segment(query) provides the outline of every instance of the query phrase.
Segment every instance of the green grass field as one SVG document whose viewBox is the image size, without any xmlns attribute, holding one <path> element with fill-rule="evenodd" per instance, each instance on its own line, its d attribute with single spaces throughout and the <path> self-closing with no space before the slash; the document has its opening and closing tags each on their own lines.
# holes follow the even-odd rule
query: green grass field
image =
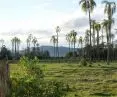
<svg viewBox="0 0 117 97">
<path fill-rule="evenodd" d="M 44 79 L 49 80 L 53 79 L 55 80 L 59 80 L 69 85 L 70 89 L 66 96 L 64 97 L 117 97 L 117 63 L 113 63 L 109 65 L 104 64 L 106 63 L 100 62 L 102 63 L 94 63 L 90 66 L 84 67 L 85 66 L 81 66 L 75 63 L 40 63 L 39 64 L 43 70 L 45 75 Z M 19 66 L 15 64 L 12 64 L 10 67 L 10 71 L 11 77 L 12 77 L 19 72 L 22 77 L 25 73 L 25 72 L 22 67 Z"/>
</svg>

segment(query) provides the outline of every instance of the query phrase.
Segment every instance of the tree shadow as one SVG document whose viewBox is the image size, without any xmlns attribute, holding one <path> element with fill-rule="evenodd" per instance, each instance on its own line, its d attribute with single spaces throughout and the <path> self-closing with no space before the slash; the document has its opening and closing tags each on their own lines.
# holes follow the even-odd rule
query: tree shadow
<svg viewBox="0 0 117 97">
<path fill-rule="evenodd" d="M 90 95 L 100 96 L 103 97 L 101 96 L 106 97 L 117 96 L 115 94 L 104 92 L 100 92 L 102 93 L 95 93 Z"/>
</svg>

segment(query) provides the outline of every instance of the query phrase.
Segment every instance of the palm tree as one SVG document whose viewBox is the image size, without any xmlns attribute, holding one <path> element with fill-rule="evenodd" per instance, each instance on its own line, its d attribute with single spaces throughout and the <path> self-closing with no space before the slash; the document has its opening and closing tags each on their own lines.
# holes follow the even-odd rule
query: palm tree
<svg viewBox="0 0 117 97">
<path fill-rule="evenodd" d="M 11 40 L 12 44 L 12 55 L 14 52 L 14 39 Z"/>
<path fill-rule="evenodd" d="M 94 26 L 96 22 L 95 20 L 91 20 L 91 26 L 93 31 L 92 36 L 93 42 L 93 46 L 95 46 L 95 39 L 96 41 L 95 36 L 95 27 Z"/>
<path fill-rule="evenodd" d="M 57 41 L 56 37 L 54 35 L 52 36 L 50 41 L 53 43 L 54 49 L 54 57 L 57 57 L 55 56 L 56 54 L 55 55 L 56 49 L 55 51 Z"/>
<path fill-rule="evenodd" d="M 111 34 L 112 42 L 112 48 L 113 60 L 114 58 L 114 41 L 115 35 L 113 34 Z"/>
<path fill-rule="evenodd" d="M 39 47 L 39 43 L 36 43 L 36 51 L 38 54 L 40 50 Z"/>
<path fill-rule="evenodd" d="M 101 2 L 105 4 L 105 8 L 104 13 L 107 14 L 108 17 L 108 21 L 112 21 L 113 16 L 116 11 L 116 3 L 115 2 L 103 1 L 104 2 Z M 112 22 L 109 22 L 108 27 L 108 41 L 109 39 L 108 44 L 108 49 L 107 60 L 107 64 L 109 64 L 110 48 L 110 45 L 112 40 L 111 39 L 111 32 L 112 26 Z"/>
<path fill-rule="evenodd" d="M 104 13 L 107 14 L 109 22 L 110 21 L 111 21 L 115 12 L 116 12 L 116 3 L 114 2 L 106 1 L 101 2 L 105 4 L 105 8 Z M 111 39 L 111 32 L 112 26 L 112 22 L 110 22 L 108 26 L 110 27 L 108 27 L 109 35 L 109 42 L 111 43 L 112 42 Z"/>
<path fill-rule="evenodd" d="M 81 54 L 83 58 L 83 40 L 82 36 L 81 35 L 78 41 L 81 46 L 81 52 L 82 54 Z"/>
<path fill-rule="evenodd" d="M 19 55 L 19 50 L 21 41 L 18 37 L 17 40 L 17 51 Z"/>
<path fill-rule="evenodd" d="M 101 29 L 101 25 L 98 23 L 97 22 L 94 26 L 97 33 L 97 47 L 99 47 L 99 32 Z"/>
<path fill-rule="evenodd" d="M 29 51 L 30 53 L 30 48 L 33 37 L 32 34 L 29 34 L 27 41 L 28 43 Z"/>
<path fill-rule="evenodd" d="M 85 47 L 84 51 L 87 56 L 90 57 L 90 51 L 89 53 L 90 47 L 89 49 L 90 41 L 90 30 L 86 30 L 85 35 L 85 40 L 84 38 L 85 42 Z"/>
<path fill-rule="evenodd" d="M 29 53 L 29 45 L 30 41 L 28 37 L 26 41 L 27 45 L 27 53 Z"/>
<path fill-rule="evenodd" d="M 104 29 L 106 33 L 107 44 L 109 44 L 109 36 L 108 32 L 109 22 L 108 20 L 104 19 L 102 23 L 102 29 Z"/>
<path fill-rule="evenodd" d="M 94 26 L 97 33 L 97 57 L 99 60 L 99 40 L 100 36 L 99 38 L 99 32 L 101 29 L 101 25 L 98 23 L 97 22 Z"/>
<path fill-rule="evenodd" d="M 1 46 L 2 47 L 4 43 L 4 40 L 2 39 L 0 40 Z"/>
<path fill-rule="evenodd" d="M 58 34 L 61 30 L 59 26 L 56 27 L 57 40 L 57 50 L 56 48 L 57 53 L 57 57 L 59 57 L 59 50 L 58 43 L 59 39 Z"/>
<path fill-rule="evenodd" d="M 102 30 L 101 28 L 102 32 L 102 36 L 101 34 L 102 43 L 100 44 L 104 45 L 104 33 L 103 29 L 104 31 L 102 24 L 101 25 Z"/>
<path fill-rule="evenodd" d="M 71 33 L 69 33 L 66 35 L 66 39 L 69 45 L 69 51 L 70 53 L 70 49 L 71 39 Z"/>
<path fill-rule="evenodd" d="M 114 47 L 114 41 L 115 35 L 113 34 L 111 34 L 112 44 Z"/>
<path fill-rule="evenodd" d="M 90 38 L 89 40 L 90 34 L 89 36 L 90 31 L 88 30 L 86 30 L 85 35 L 85 46 L 88 46 L 90 44 L 89 42 Z"/>
<path fill-rule="evenodd" d="M 34 46 L 34 53 L 36 49 L 36 43 L 38 42 L 36 37 L 35 36 L 32 40 L 32 42 Z"/>
<path fill-rule="evenodd" d="M 15 37 L 11 40 L 12 44 L 12 53 L 16 54 L 15 55 L 15 58 L 19 57 L 17 55 L 17 52 L 19 55 L 19 48 L 20 42 L 21 42 L 19 38 Z"/>
<path fill-rule="evenodd" d="M 76 30 L 72 30 L 71 33 L 71 41 L 73 42 L 74 48 L 74 57 L 75 55 L 75 47 L 77 39 L 76 35 L 77 37 L 77 32 L 74 31 Z"/>
<path fill-rule="evenodd" d="M 104 19 L 103 23 L 102 21 L 102 28 L 105 29 L 107 40 L 107 45 L 108 49 L 107 54 L 107 64 L 109 64 L 109 61 L 110 57 L 109 59 L 110 53 L 110 43 L 109 39 L 110 41 L 109 37 L 110 38 L 109 34 L 110 36 L 109 31 L 109 25 L 114 23 L 114 22 L 113 18 L 112 20 L 107 20 Z"/>
<path fill-rule="evenodd" d="M 93 0 L 82 0 L 78 3 L 81 4 L 82 8 L 83 11 L 87 13 L 87 11 L 89 15 L 89 19 L 90 33 L 90 47 L 91 45 L 91 13 L 96 5 L 95 1 Z"/>
</svg>

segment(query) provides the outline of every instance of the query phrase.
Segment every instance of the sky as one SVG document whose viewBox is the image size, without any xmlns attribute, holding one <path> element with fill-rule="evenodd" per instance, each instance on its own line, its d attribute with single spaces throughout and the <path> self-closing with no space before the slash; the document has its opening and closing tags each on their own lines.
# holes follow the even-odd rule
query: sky
<svg viewBox="0 0 117 97">
<path fill-rule="evenodd" d="M 79 5 L 79 0 L 0 0 L 0 39 L 4 39 L 5 41 L 4 45 L 5 44 L 8 47 L 12 46 L 11 45 L 11 39 L 16 36 L 20 38 L 22 42 L 21 43 L 21 49 L 25 47 L 26 43 L 25 41 L 29 34 L 33 34 L 34 36 L 38 38 L 38 41 L 40 45 L 52 45 L 52 43 L 50 43 L 50 40 L 51 36 L 56 34 L 55 31 L 56 26 L 60 26 L 61 30 L 60 34 L 59 43 L 60 46 L 67 46 L 67 43 L 65 39 L 65 34 L 69 33 L 73 29 L 77 31 L 78 35 L 78 37 L 81 36 L 83 36 L 84 32 L 88 27 L 88 15 L 82 11 L 80 6 Z M 98 20 L 96 21 L 101 21 L 105 18 L 104 11 L 104 5 L 101 4 L 102 0 L 95 0 L 97 4 L 97 6 L 94 11 L 92 15 L 92 18 Z M 114 17 L 117 17 L 117 15 L 116 13 Z M 108 0 L 111 1 L 117 1 L 115 0 Z"/>
</svg>

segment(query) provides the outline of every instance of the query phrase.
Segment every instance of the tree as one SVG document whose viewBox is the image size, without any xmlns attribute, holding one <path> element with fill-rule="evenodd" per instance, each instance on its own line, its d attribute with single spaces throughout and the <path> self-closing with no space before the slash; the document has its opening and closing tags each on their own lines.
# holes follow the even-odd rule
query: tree
<svg viewBox="0 0 117 97">
<path fill-rule="evenodd" d="M 78 3 L 81 4 L 82 8 L 83 11 L 87 13 L 87 11 L 89 15 L 89 19 L 90 33 L 90 47 L 91 45 L 91 13 L 96 5 L 95 1 L 93 0 L 82 0 Z"/>
<path fill-rule="evenodd" d="M 101 25 L 102 25 L 102 29 L 104 29 L 106 33 L 107 45 L 109 42 L 109 36 L 108 31 L 109 21 L 105 19 L 104 19 Z"/>
<path fill-rule="evenodd" d="M 20 45 L 21 41 L 18 37 L 17 39 L 17 43 L 18 55 L 19 53 Z"/>
<path fill-rule="evenodd" d="M 111 21 L 115 12 L 116 12 L 116 3 L 115 2 L 103 1 L 102 3 L 106 4 L 105 5 L 104 13 L 107 14 L 108 20 Z M 110 22 L 109 25 L 108 29 L 109 31 L 109 42 L 111 43 L 112 42 L 111 39 L 111 32 L 112 26 L 112 22 Z"/>
<path fill-rule="evenodd" d="M 36 50 L 36 46 L 37 42 L 38 42 L 36 37 L 35 36 L 32 40 L 32 41 L 34 48 L 34 54 Z"/>
<path fill-rule="evenodd" d="M 109 31 L 109 27 L 110 23 L 113 24 L 114 22 L 114 20 L 108 20 L 104 19 L 104 21 L 102 23 L 102 28 L 105 30 L 107 39 L 107 45 L 108 49 L 107 54 L 107 64 L 109 64 L 109 62 L 110 56 L 109 58 L 110 54 L 110 45 L 109 36 L 110 38 L 109 34 L 110 36 Z"/>
<path fill-rule="evenodd" d="M 81 54 L 83 58 L 83 40 L 82 36 L 81 35 L 78 41 L 81 46 L 81 52 L 82 54 Z"/>
<path fill-rule="evenodd" d="M 115 2 L 103 1 L 104 2 L 101 2 L 105 4 L 105 8 L 104 13 L 107 14 L 108 20 L 109 21 L 108 26 L 108 41 L 109 39 L 108 44 L 108 49 L 107 60 L 107 64 L 109 64 L 110 48 L 110 45 L 112 41 L 111 38 L 111 32 L 112 26 L 112 22 L 111 22 L 114 14 L 116 11 L 116 3 Z"/>
<path fill-rule="evenodd" d="M 2 38 L 0 41 L 1 45 L 1 49 L 4 44 L 4 40 Z"/>
<path fill-rule="evenodd" d="M 95 23 L 95 25 L 94 26 L 97 33 L 97 47 L 99 47 L 99 40 L 100 36 L 99 38 L 99 32 L 101 29 L 101 25 L 99 23 Z"/>
<path fill-rule="evenodd" d="M 37 54 L 40 52 L 39 43 L 36 43 L 36 50 Z"/>
<path fill-rule="evenodd" d="M 29 34 L 28 39 L 27 37 L 27 42 L 29 50 L 30 53 L 30 51 L 31 43 L 33 38 L 32 34 Z"/>
<path fill-rule="evenodd" d="M 72 30 L 71 33 L 71 41 L 73 42 L 74 48 L 74 55 L 75 53 L 75 47 L 77 39 L 76 35 L 77 37 L 77 32 L 74 31 L 76 30 Z"/>
<path fill-rule="evenodd" d="M 11 40 L 12 44 L 12 53 L 15 54 L 15 58 L 19 57 L 18 56 L 17 54 L 19 54 L 19 50 L 20 42 L 21 42 L 19 38 L 15 37 Z"/>
<path fill-rule="evenodd" d="M 94 26 L 96 22 L 95 20 L 91 20 L 91 25 L 93 33 L 92 34 L 93 46 L 95 46 L 95 39 L 96 41 L 95 36 L 95 26 Z"/>
<path fill-rule="evenodd" d="M 54 57 L 57 55 L 55 54 L 56 52 L 56 48 L 55 50 L 56 46 L 57 40 L 55 36 L 53 35 L 51 38 L 50 42 L 52 42 L 54 47 Z"/>
<path fill-rule="evenodd" d="M 103 29 L 104 31 L 102 24 L 101 25 L 102 30 L 101 28 L 102 32 L 101 38 L 102 40 L 102 45 L 104 45 L 104 33 Z"/>
<path fill-rule="evenodd" d="M 90 30 L 86 30 L 85 35 L 84 42 L 85 40 L 85 50 L 84 48 L 85 55 L 87 55 L 90 59 L 90 51 L 89 53 L 90 47 Z"/>
<path fill-rule="evenodd" d="M 97 33 L 97 57 L 99 60 L 99 40 L 100 36 L 99 38 L 99 32 L 101 29 L 101 25 L 98 23 L 97 22 L 94 26 Z"/>
<path fill-rule="evenodd" d="M 0 59 L 8 58 L 10 61 L 12 59 L 12 55 L 10 50 L 7 49 L 5 45 L 3 45 L 1 49 L 0 55 Z"/>
<path fill-rule="evenodd" d="M 59 39 L 58 34 L 61 30 L 59 26 L 56 27 L 57 40 L 57 50 L 56 48 L 57 53 L 57 57 L 59 57 L 59 50 L 58 43 Z"/>
<path fill-rule="evenodd" d="M 89 42 L 90 38 L 89 40 L 90 34 L 89 36 L 90 31 L 88 30 L 86 30 L 85 35 L 85 46 L 88 46 L 90 44 Z"/>
<path fill-rule="evenodd" d="M 30 41 L 27 37 L 26 41 L 27 45 L 27 53 L 29 53 L 29 45 Z"/>
<path fill-rule="evenodd" d="M 71 39 L 71 33 L 69 33 L 66 35 L 66 39 L 69 45 L 69 51 L 70 53 L 70 49 Z"/>
</svg>

